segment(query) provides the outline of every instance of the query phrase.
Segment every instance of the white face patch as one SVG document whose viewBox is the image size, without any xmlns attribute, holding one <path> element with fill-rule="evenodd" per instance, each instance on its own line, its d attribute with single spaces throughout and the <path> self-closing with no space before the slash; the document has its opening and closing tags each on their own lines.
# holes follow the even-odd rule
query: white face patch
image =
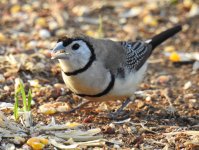
<svg viewBox="0 0 199 150">
<path fill-rule="evenodd" d="M 62 66 L 65 68 L 61 68 L 65 71 L 70 72 L 76 70 L 77 70 L 84 67 L 89 61 L 92 54 L 91 55 L 91 51 L 87 45 L 83 40 L 74 40 L 73 42 L 65 47 L 66 52 L 69 53 L 68 58 L 69 59 L 61 59 L 60 62 L 62 65 L 63 63 L 65 64 L 60 66 Z M 79 45 L 79 47 L 74 49 L 74 45 L 76 45 L 74 44 Z"/>
<path fill-rule="evenodd" d="M 79 56 L 85 58 L 85 59 L 90 57 L 91 53 L 90 49 L 89 48 L 85 42 L 81 40 L 78 40 L 73 42 L 69 45 L 71 50 L 72 51 L 74 51 L 71 53 L 76 54 L 74 53 L 82 54 Z M 81 46 L 76 50 L 72 50 L 72 46 L 75 44 L 79 44 Z"/>
</svg>

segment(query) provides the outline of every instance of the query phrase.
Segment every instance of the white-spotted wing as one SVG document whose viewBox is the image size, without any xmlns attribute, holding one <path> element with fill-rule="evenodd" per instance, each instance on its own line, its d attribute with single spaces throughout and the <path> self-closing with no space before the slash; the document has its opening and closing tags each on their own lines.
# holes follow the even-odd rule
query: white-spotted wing
<svg viewBox="0 0 199 150">
<path fill-rule="evenodd" d="M 124 64 L 124 66 L 128 68 L 128 69 L 132 71 L 139 70 L 141 68 L 148 58 L 150 56 L 152 49 L 150 45 L 150 44 L 147 43 L 143 41 L 138 41 L 134 42 L 121 42 L 121 44 L 125 50 L 126 54 L 126 58 Z"/>
</svg>

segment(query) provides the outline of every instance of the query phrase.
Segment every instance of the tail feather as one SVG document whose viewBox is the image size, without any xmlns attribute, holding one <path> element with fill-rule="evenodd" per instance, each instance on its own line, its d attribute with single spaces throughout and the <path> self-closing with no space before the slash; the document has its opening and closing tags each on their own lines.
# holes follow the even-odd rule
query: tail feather
<svg viewBox="0 0 199 150">
<path fill-rule="evenodd" d="M 152 49 L 156 48 L 156 47 L 169 38 L 177 33 L 182 30 L 182 26 L 180 25 L 178 25 L 174 27 L 160 33 L 161 34 L 156 35 L 149 40 L 148 40 L 150 45 L 152 45 Z"/>
</svg>

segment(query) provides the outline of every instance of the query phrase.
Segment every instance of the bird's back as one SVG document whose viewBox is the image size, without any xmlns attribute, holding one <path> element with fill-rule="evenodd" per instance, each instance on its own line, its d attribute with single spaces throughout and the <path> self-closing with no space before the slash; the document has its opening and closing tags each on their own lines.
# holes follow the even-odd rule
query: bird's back
<svg viewBox="0 0 199 150">
<path fill-rule="evenodd" d="M 89 37 L 88 40 L 93 44 L 93 48 L 94 48 L 97 60 L 100 60 L 98 61 L 103 62 L 104 66 L 113 73 L 116 73 L 118 69 L 118 68 L 122 67 L 122 65 L 125 61 L 126 56 L 124 47 L 122 46 L 120 42 L 116 42 L 111 40 L 103 39 L 96 39 Z"/>
</svg>

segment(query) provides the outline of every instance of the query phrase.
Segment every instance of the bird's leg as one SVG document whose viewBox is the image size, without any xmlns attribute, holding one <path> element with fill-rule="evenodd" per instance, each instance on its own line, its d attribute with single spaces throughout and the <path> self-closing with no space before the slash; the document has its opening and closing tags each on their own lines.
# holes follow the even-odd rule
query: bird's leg
<svg viewBox="0 0 199 150">
<path fill-rule="evenodd" d="M 174 107 L 171 101 L 171 99 L 169 95 L 170 95 L 170 91 L 167 89 L 162 92 L 162 93 L 168 102 L 169 103 L 169 107 L 166 109 L 169 113 L 170 114 L 173 116 L 175 116 L 177 112 L 176 108 Z"/>
<path fill-rule="evenodd" d="M 77 107 L 73 108 L 70 110 L 66 112 L 63 113 L 67 114 L 72 113 L 79 109 L 80 109 L 91 102 L 92 101 L 87 100 L 84 102 L 80 103 Z"/>
<path fill-rule="evenodd" d="M 116 112 L 110 113 L 108 114 L 108 118 L 112 119 L 113 120 L 120 120 L 128 118 L 131 113 L 132 112 L 127 113 L 123 110 L 128 104 L 134 100 L 133 98 L 133 100 L 129 98 L 127 98 L 122 104 L 122 105 Z"/>
</svg>

